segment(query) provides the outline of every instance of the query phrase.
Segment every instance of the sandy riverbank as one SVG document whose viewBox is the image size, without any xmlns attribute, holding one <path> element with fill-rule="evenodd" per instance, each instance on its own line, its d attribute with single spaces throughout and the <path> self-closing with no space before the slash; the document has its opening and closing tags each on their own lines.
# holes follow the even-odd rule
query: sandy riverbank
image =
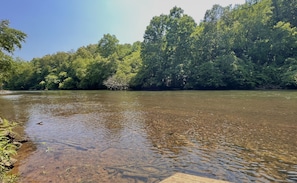
<svg viewBox="0 0 297 183">
<path fill-rule="evenodd" d="M 0 90 L 0 95 L 3 95 L 12 93 L 12 91 L 6 90 Z"/>
</svg>

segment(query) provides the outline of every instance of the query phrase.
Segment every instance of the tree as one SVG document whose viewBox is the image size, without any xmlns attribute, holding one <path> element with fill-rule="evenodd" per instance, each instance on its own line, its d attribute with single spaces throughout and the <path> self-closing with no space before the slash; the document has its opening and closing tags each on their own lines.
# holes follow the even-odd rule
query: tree
<svg viewBox="0 0 297 183">
<path fill-rule="evenodd" d="M 12 62 L 12 58 L 9 56 L 0 51 L 0 89 L 2 89 L 2 84 L 7 78 L 9 74 L 10 69 L 11 71 Z"/>
<path fill-rule="evenodd" d="M 116 70 L 117 64 L 116 66 L 117 61 L 114 59 L 108 59 L 100 57 L 98 57 L 89 64 L 86 69 L 86 74 L 84 78 L 81 82 L 83 83 L 84 89 L 101 89 L 105 88 L 104 83 L 103 83 L 106 79 L 114 74 Z"/>
<path fill-rule="evenodd" d="M 44 89 L 58 89 L 60 81 L 58 76 L 56 74 L 52 73 L 51 73 L 45 77 L 45 84 L 46 88 Z"/>
<path fill-rule="evenodd" d="M 290 23 L 292 26 L 297 27 L 297 1 L 295 0 L 272 0 L 273 12 L 273 16 L 275 23 L 280 22 L 278 21 L 286 22 Z"/>
<path fill-rule="evenodd" d="M 128 88 L 141 89 L 240 89 L 263 88 L 297 88 L 297 53 L 296 0 L 248 0 L 242 5 L 222 7 L 217 4 L 205 13 L 204 19 L 198 26 L 191 17 L 185 14 L 181 8 L 173 7 L 167 15 L 154 16 L 145 30 L 143 43 L 137 42 L 133 44 L 119 44 L 119 40 L 113 35 L 107 34 L 96 44 L 80 47 L 77 51 L 67 52 L 60 52 L 40 58 L 35 58 L 28 63 L 12 59 L 10 55 L 17 47 L 21 47 L 20 43 L 24 40 L 24 35 L 17 31 L 9 31 L 8 22 L 2 21 L 0 39 L 0 78 L 6 78 L 5 86 L 14 89 L 103 89 L 107 88 L 114 89 L 124 89 Z"/>
<path fill-rule="evenodd" d="M 182 8 L 174 7 L 170 12 L 168 22 L 168 28 L 166 36 L 167 45 L 166 46 L 166 51 L 167 67 L 168 75 L 166 76 L 167 80 L 167 87 L 174 88 L 178 88 L 182 89 L 185 87 L 188 78 L 190 74 L 189 70 L 190 68 L 190 64 L 192 61 L 192 41 L 190 37 L 195 30 L 196 24 L 192 17 L 184 14 Z"/>
<path fill-rule="evenodd" d="M 111 89 L 127 89 L 134 86 L 133 80 L 136 75 L 139 71 L 142 65 L 142 61 L 140 55 L 140 46 L 138 42 L 131 47 L 135 46 L 134 47 L 133 52 L 125 57 L 123 60 L 118 62 L 117 65 L 116 73 L 106 81 L 104 85 Z"/>
<path fill-rule="evenodd" d="M 99 41 L 98 46 L 98 50 L 101 56 L 104 56 L 102 57 L 106 58 L 110 56 L 114 53 L 116 52 L 118 43 L 119 43 L 119 41 L 116 37 L 115 35 L 105 34 L 101 40 Z"/>
<path fill-rule="evenodd" d="M 145 88 L 184 88 L 189 73 L 187 73 L 188 68 L 191 61 L 191 50 L 190 48 L 191 44 L 190 35 L 194 32 L 196 25 L 195 21 L 189 16 L 184 14 L 182 8 L 175 7 L 171 10 L 169 15 L 162 15 L 154 17 L 145 31 L 144 40 L 142 44 L 141 56 L 143 61 L 143 67 L 141 72 L 137 77 L 138 82 Z"/>
<path fill-rule="evenodd" d="M 285 60 L 285 65 L 283 67 L 284 72 L 283 73 L 281 77 L 282 77 L 282 80 L 281 85 L 286 88 L 296 89 L 297 87 L 297 59 L 295 58 L 289 58 Z"/>
<path fill-rule="evenodd" d="M 225 10 L 223 9 L 225 8 L 217 4 L 216 4 L 214 5 L 213 6 L 211 10 L 207 10 L 204 17 L 204 22 L 208 22 L 208 23 L 212 22 L 216 22 L 220 20 L 221 19 L 223 15 Z"/>
<path fill-rule="evenodd" d="M 20 48 L 22 47 L 21 42 L 24 42 L 27 35 L 24 33 L 20 31 L 9 27 L 9 21 L 7 20 L 2 20 L 0 23 L 0 50 L 1 52 L 5 51 L 12 54 L 15 50 L 17 48 L 15 47 Z"/>
<path fill-rule="evenodd" d="M 141 53 L 141 57 L 143 61 L 143 67 L 142 67 L 139 75 L 138 75 L 136 80 L 141 87 L 148 88 L 165 87 L 165 82 L 164 82 L 166 78 L 163 77 L 163 73 L 166 69 L 166 63 L 164 60 L 166 45 L 166 37 L 165 37 L 167 29 L 166 25 L 168 16 L 164 15 L 153 17 L 150 24 L 147 28 L 144 35 L 144 41 L 142 42 Z"/>
<path fill-rule="evenodd" d="M 2 20 L 0 23 L 0 90 L 2 86 L 2 82 L 6 79 L 7 79 L 7 72 L 11 69 L 12 59 L 8 54 L 12 54 L 15 50 L 16 48 L 20 48 L 22 47 L 21 43 L 25 41 L 26 35 L 26 34 L 18 30 L 9 27 L 9 21 L 7 20 Z"/>
<path fill-rule="evenodd" d="M 12 65 L 9 77 L 8 76 L 7 81 L 5 84 L 5 88 L 12 89 L 26 90 L 31 89 L 34 85 L 34 80 L 33 73 L 34 75 L 33 64 L 30 62 L 24 61 L 18 58 L 13 61 L 12 64 Z"/>
</svg>

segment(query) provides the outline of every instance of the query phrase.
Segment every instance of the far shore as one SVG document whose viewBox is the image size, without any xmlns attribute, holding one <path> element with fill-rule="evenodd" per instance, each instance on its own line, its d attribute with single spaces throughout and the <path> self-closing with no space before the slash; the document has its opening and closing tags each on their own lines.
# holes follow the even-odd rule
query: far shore
<svg viewBox="0 0 297 183">
<path fill-rule="evenodd" d="M 13 93 L 11 91 L 7 90 L 0 90 L 0 95 L 3 94 L 8 94 Z"/>
</svg>

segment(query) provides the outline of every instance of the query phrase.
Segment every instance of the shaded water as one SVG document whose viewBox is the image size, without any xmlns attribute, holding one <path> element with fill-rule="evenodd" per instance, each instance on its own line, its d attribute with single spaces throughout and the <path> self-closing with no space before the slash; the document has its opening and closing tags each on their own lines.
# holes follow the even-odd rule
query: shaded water
<svg viewBox="0 0 297 183">
<path fill-rule="evenodd" d="M 24 146 L 19 153 L 19 160 L 13 172 L 20 174 L 20 182 L 158 182 L 176 172 L 181 172 L 235 182 L 297 182 L 297 92 L 291 91 L 185 91 L 163 92 L 121 92 L 99 91 L 48 91 L 46 92 L 16 92 L 12 94 L 0 96 L 0 116 L 23 123 L 27 134 L 33 142 Z"/>
</svg>

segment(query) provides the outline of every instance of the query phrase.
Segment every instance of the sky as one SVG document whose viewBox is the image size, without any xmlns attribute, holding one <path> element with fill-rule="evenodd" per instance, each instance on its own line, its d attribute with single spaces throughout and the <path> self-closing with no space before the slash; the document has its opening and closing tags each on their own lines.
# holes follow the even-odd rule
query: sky
<svg viewBox="0 0 297 183">
<path fill-rule="evenodd" d="M 211 9 L 214 4 L 219 4 L 223 6 L 227 6 L 231 4 L 243 4 L 246 0 L 150 0 L 0 0 L 0 20 L 9 20 L 11 28 L 17 29 L 27 34 L 26 42 L 22 44 L 22 49 L 15 51 L 13 57 L 19 57 L 24 60 L 30 61 L 33 58 L 41 57 L 49 54 L 53 54 L 60 51 L 76 51 L 77 48 L 91 44 L 96 44 L 102 38 L 104 34 L 110 34 L 115 35 L 121 44 L 128 43 L 132 44 L 136 41 L 142 41 L 144 33 L 152 18 L 164 14 L 169 14 L 170 10 L 175 6 L 180 7 L 184 10 L 184 13 L 192 17 L 198 24 L 203 18 L 206 10 Z"/>
</svg>

